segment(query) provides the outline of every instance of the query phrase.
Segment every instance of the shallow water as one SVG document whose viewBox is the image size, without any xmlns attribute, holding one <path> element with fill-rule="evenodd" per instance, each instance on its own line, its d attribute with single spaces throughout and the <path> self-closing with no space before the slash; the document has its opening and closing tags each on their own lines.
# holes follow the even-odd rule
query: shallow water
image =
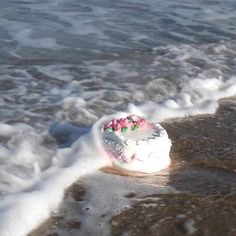
<svg viewBox="0 0 236 236">
<path fill-rule="evenodd" d="M 10 0 L 1 4 L 0 15 L 0 102 L 1 106 L 0 119 L 0 192 L 1 197 L 0 212 L 0 235 L 13 235 L 16 231 L 23 236 L 50 216 L 50 212 L 56 210 L 63 197 L 63 191 L 82 175 L 95 170 L 103 164 L 102 155 L 96 155 L 98 146 L 96 132 L 86 136 L 95 122 L 105 115 L 109 115 L 122 111 L 140 114 L 154 121 L 164 121 L 192 115 L 213 114 L 218 107 L 218 99 L 236 95 L 236 76 L 235 72 L 236 62 L 236 5 L 234 0 L 221 1 L 217 0 L 198 1 L 192 2 L 180 0 L 157 1 L 149 0 L 144 3 L 138 0 L 124 1 L 79 1 L 46 0 L 38 2 L 33 0 L 21 1 Z M 178 133 L 180 137 L 180 147 L 176 146 L 173 152 L 192 160 L 200 165 L 210 164 L 205 158 L 205 153 L 214 160 L 214 168 L 229 168 L 233 166 L 232 161 L 227 154 L 234 142 L 235 124 L 225 125 L 232 116 L 220 116 L 219 124 L 203 119 L 202 136 L 203 154 L 197 149 L 194 153 L 187 137 L 195 128 L 182 130 L 182 126 L 167 126 L 171 135 Z M 213 142 L 211 138 L 216 138 L 224 148 L 214 152 L 218 143 Z M 231 104 L 225 113 L 234 114 L 234 108 Z M 221 135 L 226 129 L 229 134 L 221 141 Z M 84 156 L 88 156 L 93 160 L 98 159 L 91 164 Z M 228 183 L 228 177 L 222 177 L 222 182 Z M 23 208 L 29 204 L 35 211 Z M 195 171 L 185 174 L 194 176 Z M 179 171 L 185 176 L 184 168 Z M 212 135 L 209 141 L 207 133 Z M 184 124 L 188 125 L 188 121 L 184 120 Z M 222 129 L 216 131 L 215 126 Z M 202 127 L 197 122 L 196 127 Z M 15 218 L 18 213 L 21 217 Z"/>
<path fill-rule="evenodd" d="M 11 123 L 20 121 L 32 125 L 36 128 L 47 128 L 50 123 L 56 119 L 74 122 L 80 125 L 91 124 L 103 115 L 126 109 L 128 103 L 141 104 L 147 101 L 162 102 L 168 99 L 173 99 L 181 108 L 197 104 L 206 100 L 215 99 L 214 92 L 223 90 L 225 94 L 219 97 L 233 94 L 229 91 L 224 91 L 225 87 L 222 81 L 235 80 L 235 58 L 236 6 L 233 0 L 229 1 L 200 1 L 194 2 L 173 0 L 165 1 L 155 1 L 149 0 L 144 3 L 136 1 L 84 1 L 77 2 L 72 0 L 66 2 L 58 0 L 48 0 L 39 2 L 31 1 L 9 1 L 1 5 L 0 16 L 0 54 L 1 78 L 0 82 L 2 111 L 0 117 L 1 122 Z"/>
</svg>

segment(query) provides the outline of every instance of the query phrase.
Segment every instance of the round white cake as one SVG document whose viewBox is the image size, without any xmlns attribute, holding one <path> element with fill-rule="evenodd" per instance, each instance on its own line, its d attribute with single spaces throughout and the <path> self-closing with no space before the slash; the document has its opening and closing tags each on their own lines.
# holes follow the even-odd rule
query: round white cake
<svg viewBox="0 0 236 236">
<path fill-rule="evenodd" d="M 141 172 L 144 173 L 154 173 L 159 171 L 169 166 L 170 162 L 169 154 L 171 146 L 171 141 L 168 137 L 166 130 L 159 124 L 150 122 L 138 116 L 134 115 L 129 116 L 124 118 L 117 119 L 113 119 L 109 122 L 103 125 L 101 129 L 104 147 L 110 158 L 112 165 L 120 167 L 128 170 Z"/>
</svg>

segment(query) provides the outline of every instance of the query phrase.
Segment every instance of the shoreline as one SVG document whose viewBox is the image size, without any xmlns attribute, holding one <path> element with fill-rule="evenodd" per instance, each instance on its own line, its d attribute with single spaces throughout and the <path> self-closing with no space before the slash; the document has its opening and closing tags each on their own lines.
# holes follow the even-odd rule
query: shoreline
<svg viewBox="0 0 236 236">
<path fill-rule="evenodd" d="M 236 223 L 236 205 L 234 199 L 236 199 L 236 121 L 236 102 L 235 98 L 219 99 L 219 108 L 215 114 L 207 115 L 201 115 L 185 118 L 178 118 L 161 123 L 167 131 L 173 143 L 171 151 L 172 162 L 168 176 L 168 185 L 173 187 L 180 192 L 177 194 L 160 194 L 153 196 L 154 200 L 149 200 L 148 197 L 142 199 L 141 203 L 135 204 L 130 208 L 112 217 L 110 221 L 111 233 L 112 236 L 121 235 L 130 230 L 128 226 L 132 225 L 131 235 L 157 235 L 157 231 L 160 236 L 177 235 L 233 235 L 236 231 L 235 227 Z M 69 197 L 75 201 L 75 205 L 82 201 L 86 191 L 78 180 L 67 190 L 59 212 L 53 216 L 32 232 L 27 236 L 64 236 L 68 234 L 58 233 L 58 230 L 62 232 L 68 232 L 73 229 L 79 235 L 81 226 L 80 220 L 68 221 L 64 215 L 69 214 L 68 202 Z M 160 176 L 146 177 L 141 181 L 155 183 Z M 155 203 L 157 207 L 151 208 L 143 208 L 142 203 L 149 204 Z M 151 215 L 151 221 L 142 220 L 147 216 Z M 165 222 L 159 222 L 166 217 L 171 217 Z M 191 205 L 195 205 L 195 210 L 191 209 Z M 165 207 L 160 207 L 160 203 L 165 204 Z M 131 196 L 128 197 L 135 199 L 135 194 Z M 191 214 L 184 210 L 183 205 Z M 174 202 L 174 206 L 171 206 L 170 202 Z M 142 211 L 142 217 L 138 217 Z M 182 218 L 176 216 L 182 214 Z M 220 212 L 224 209 L 223 213 Z"/>
</svg>

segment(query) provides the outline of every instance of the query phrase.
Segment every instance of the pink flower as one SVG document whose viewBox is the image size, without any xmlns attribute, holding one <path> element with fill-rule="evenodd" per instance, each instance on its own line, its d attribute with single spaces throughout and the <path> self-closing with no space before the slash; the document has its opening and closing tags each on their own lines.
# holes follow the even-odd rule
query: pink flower
<svg viewBox="0 0 236 236">
<path fill-rule="evenodd" d="M 120 119 L 119 119 L 118 123 L 123 127 L 121 128 L 127 127 L 131 127 L 132 126 L 132 122 L 130 121 L 126 118 L 122 118 Z"/>
<path fill-rule="evenodd" d="M 117 124 L 117 120 L 116 119 L 112 119 L 112 127 L 113 127 Z"/>
<path fill-rule="evenodd" d="M 104 126 L 104 129 L 111 129 L 114 131 L 124 131 L 121 129 L 125 128 L 127 131 L 127 128 L 131 130 L 135 130 L 139 127 L 143 128 L 149 124 L 149 122 L 143 118 L 140 117 L 136 115 L 133 114 L 126 117 L 127 118 L 113 119 L 108 123 Z"/>
<path fill-rule="evenodd" d="M 112 126 L 114 129 L 114 131 L 120 131 L 122 127 L 119 123 L 117 123 Z"/>
<path fill-rule="evenodd" d="M 147 120 L 142 119 L 142 121 L 141 119 L 138 123 L 139 126 L 143 128 L 148 125 L 148 124 Z"/>
</svg>

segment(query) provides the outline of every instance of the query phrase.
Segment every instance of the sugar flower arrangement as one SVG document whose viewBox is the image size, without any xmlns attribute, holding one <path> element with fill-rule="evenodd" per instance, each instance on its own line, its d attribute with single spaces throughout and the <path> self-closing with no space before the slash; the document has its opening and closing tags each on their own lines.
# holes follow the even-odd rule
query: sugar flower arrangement
<svg viewBox="0 0 236 236">
<path fill-rule="evenodd" d="M 105 130 L 109 132 L 126 132 L 130 130 L 132 131 L 136 130 L 140 128 L 143 128 L 149 124 L 149 122 L 143 118 L 136 115 L 130 115 L 125 118 L 115 119 L 113 119 L 109 122 L 103 126 L 102 130 L 105 131 Z"/>
</svg>

